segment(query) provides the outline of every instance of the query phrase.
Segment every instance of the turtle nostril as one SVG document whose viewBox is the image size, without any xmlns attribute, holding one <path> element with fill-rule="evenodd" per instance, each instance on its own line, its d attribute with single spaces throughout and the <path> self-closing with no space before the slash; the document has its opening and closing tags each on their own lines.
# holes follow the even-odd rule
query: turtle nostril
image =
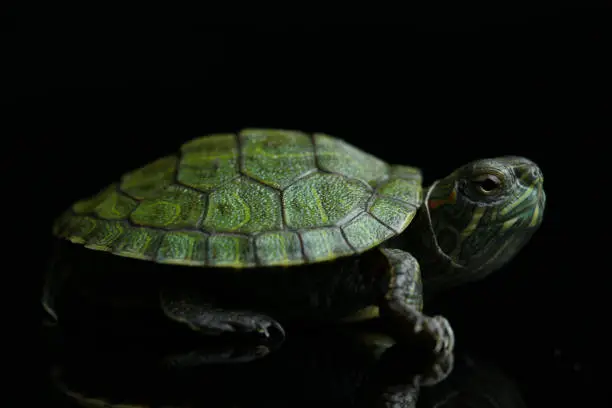
<svg viewBox="0 0 612 408">
<path fill-rule="evenodd" d="M 541 169 L 536 165 L 532 163 L 529 165 L 517 166 L 515 170 L 517 177 L 527 184 L 529 185 L 542 180 L 543 179 Z"/>
<path fill-rule="evenodd" d="M 542 179 L 542 173 L 540 169 L 536 166 L 534 166 L 526 173 L 528 174 L 527 178 L 528 178 L 530 182 L 535 182 L 541 179 Z"/>
</svg>

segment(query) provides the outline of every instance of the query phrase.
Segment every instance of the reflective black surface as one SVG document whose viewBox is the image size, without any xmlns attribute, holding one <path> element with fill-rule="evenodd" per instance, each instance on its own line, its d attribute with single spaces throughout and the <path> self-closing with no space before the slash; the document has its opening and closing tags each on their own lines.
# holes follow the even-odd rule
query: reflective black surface
<svg viewBox="0 0 612 408">
<path fill-rule="evenodd" d="M 112 344 L 94 339 L 74 341 L 56 338 L 50 356 L 48 379 L 51 399 L 62 406 L 97 404 L 103 406 L 124 404 L 147 406 L 220 406 L 327 406 L 350 407 L 381 406 L 381 390 L 405 389 L 409 398 L 418 399 L 418 404 L 398 405 L 404 407 L 525 407 L 521 394 L 514 380 L 495 365 L 465 351 L 458 353 L 453 374 L 435 386 L 423 387 L 413 384 L 414 377 L 428 370 L 430 362 L 423 351 L 389 344 L 387 339 L 369 328 L 357 328 L 303 333 L 293 337 L 277 352 L 249 363 L 215 364 L 210 356 L 246 353 L 247 346 L 227 343 L 207 344 L 186 353 L 192 365 L 180 364 L 179 353 L 168 344 L 144 344 L 123 340 Z"/>
<path fill-rule="evenodd" d="M 566 10 L 501 17 L 435 19 L 392 26 L 267 25 L 211 27 L 199 21 L 201 32 L 176 41 L 136 40 L 110 35 L 95 41 L 84 38 L 76 28 L 68 38 L 55 37 L 54 30 L 82 17 L 20 14 L 21 29 L 8 36 L 7 65 L 15 69 L 4 78 L 8 86 L 2 97 L 5 119 L 3 207 L 3 295 L 8 304 L 4 309 L 5 370 L 12 406 L 60 404 L 48 380 L 49 369 L 43 347 L 38 343 L 40 279 L 51 249 L 50 228 L 52 219 L 78 198 L 92 194 L 127 171 L 167 153 L 194 136 L 248 126 L 284 127 L 332 133 L 391 162 L 421 166 L 428 183 L 469 159 L 506 154 L 522 154 L 541 165 L 548 201 L 542 228 L 512 264 L 480 283 L 456 290 L 436 306 L 454 325 L 457 337 L 457 374 L 430 391 L 422 391 L 423 405 L 446 395 L 464 395 L 447 403 L 465 407 L 474 387 L 502 393 L 509 407 L 517 394 L 528 406 L 609 406 L 609 283 L 608 194 L 610 115 L 610 16 L 607 10 Z M 316 358 L 305 357 L 320 350 L 336 368 L 347 368 L 360 361 L 342 341 L 296 353 L 304 359 L 276 359 L 285 371 L 270 369 L 275 375 L 266 388 L 315 398 L 350 394 L 334 381 L 315 383 L 333 369 L 303 368 Z M 271 396 L 226 383 L 228 398 L 249 395 L 253 405 Z M 266 379 L 261 370 L 227 367 L 243 378 Z M 104 375 L 97 385 L 112 388 L 114 375 Z M 339 375 L 353 389 L 360 378 Z M 183 393 L 184 402 L 202 395 Z M 279 375 L 292 369 L 297 377 Z M 471 400 L 486 401 L 485 392 Z M 157 391 L 165 387 L 144 387 L 146 391 Z"/>
</svg>

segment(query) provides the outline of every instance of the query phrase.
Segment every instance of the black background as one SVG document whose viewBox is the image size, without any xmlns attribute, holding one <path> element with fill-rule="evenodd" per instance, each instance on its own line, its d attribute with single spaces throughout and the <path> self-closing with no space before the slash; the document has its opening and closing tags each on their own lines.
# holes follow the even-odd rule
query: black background
<svg viewBox="0 0 612 408">
<path fill-rule="evenodd" d="M 518 381 L 529 406 L 589 406 L 607 399 L 609 352 L 609 287 L 608 170 L 611 111 L 609 60 L 612 48 L 609 11 L 568 9 L 493 18 L 459 17 L 416 19 L 405 25 L 359 24 L 318 24 L 198 25 L 195 31 L 172 37 L 144 30 L 126 37 L 101 24 L 107 30 L 91 37 L 82 35 L 80 27 L 56 36 L 56 25 L 39 15 L 18 14 L 5 36 L 5 63 L 10 72 L 3 77 L 5 123 L 3 161 L 5 237 L 15 247 L 5 253 L 5 276 L 17 276 L 19 290 L 4 291 L 13 311 L 29 311 L 36 299 L 42 265 L 48 255 L 51 220 L 76 199 L 95 192 L 127 171 L 175 150 L 181 143 L 199 135 L 254 126 L 322 131 L 342 138 L 388 161 L 422 166 L 428 183 L 471 159 L 502 154 L 527 155 L 543 167 L 548 202 L 543 227 L 511 265 L 480 284 L 458 291 L 456 305 L 449 312 L 457 323 L 458 341 L 469 341 Z M 29 379 L 30 372 L 21 364 L 18 378 Z M 20 344 L 26 332 L 15 330 Z"/>
</svg>

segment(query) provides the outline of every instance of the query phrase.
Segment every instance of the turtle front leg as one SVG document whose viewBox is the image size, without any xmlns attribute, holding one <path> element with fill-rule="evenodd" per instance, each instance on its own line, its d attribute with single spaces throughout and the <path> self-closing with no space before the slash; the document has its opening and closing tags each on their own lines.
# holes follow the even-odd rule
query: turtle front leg
<svg viewBox="0 0 612 408">
<path fill-rule="evenodd" d="M 182 323 L 196 331 L 208 335 L 217 335 L 225 333 L 250 333 L 259 335 L 271 343 L 280 345 L 284 340 L 285 334 L 283 327 L 274 319 L 266 315 L 251 311 L 243 311 L 223 309 L 215 306 L 209 300 L 204 298 L 196 291 L 184 288 L 176 289 L 169 288 L 160 291 L 160 300 L 162 309 L 165 315 L 176 322 Z"/>
<path fill-rule="evenodd" d="M 427 385 L 439 382 L 451 372 L 453 363 L 454 334 L 450 324 L 444 316 L 427 316 L 422 311 L 422 285 L 419 262 L 409 253 L 401 250 L 390 248 L 380 249 L 388 260 L 390 267 L 389 271 L 390 275 L 388 290 L 380 307 L 382 317 L 389 317 L 395 323 L 393 330 L 398 333 L 399 341 L 405 340 L 412 341 L 418 336 L 425 336 L 432 342 L 436 360 L 434 376 L 423 382 Z"/>
</svg>

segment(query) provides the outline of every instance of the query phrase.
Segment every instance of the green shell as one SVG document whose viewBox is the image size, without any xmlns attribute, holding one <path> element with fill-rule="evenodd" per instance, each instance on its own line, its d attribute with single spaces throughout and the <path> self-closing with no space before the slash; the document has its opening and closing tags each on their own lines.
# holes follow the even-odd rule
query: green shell
<svg viewBox="0 0 612 408">
<path fill-rule="evenodd" d="M 259 129 L 246 129 L 237 134 L 216 134 L 195 139 L 183 145 L 179 154 L 162 158 L 128 174 L 93 197 L 76 203 L 58 219 L 54 227 L 55 235 L 95 250 L 108 251 L 118 255 L 175 264 L 238 268 L 243 267 L 302 264 L 324 261 L 365 251 L 398 234 L 408 226 L 422 200 L 421 172 L 414 167 L 391 165 L 339 139 L 323 134 L 310 135 L 296 131 Z"/>
</svg>

